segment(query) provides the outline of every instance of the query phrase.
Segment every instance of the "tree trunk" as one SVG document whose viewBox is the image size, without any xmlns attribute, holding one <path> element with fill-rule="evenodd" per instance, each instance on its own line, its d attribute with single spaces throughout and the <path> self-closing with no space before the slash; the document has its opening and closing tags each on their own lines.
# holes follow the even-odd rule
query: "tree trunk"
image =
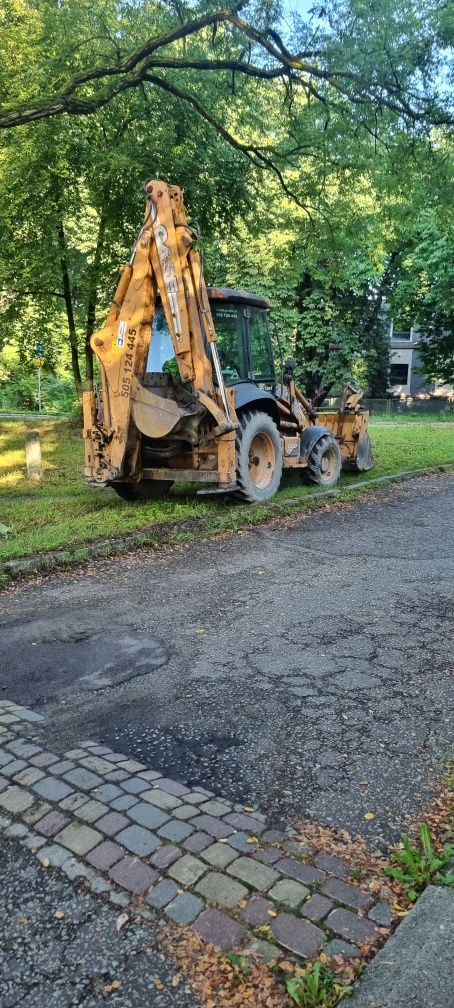
<svg viewBox="0 0 454 1008">
<path fill-rule="evenodd" d="M 67 318 L 69 339 L 71 355 L 71 365 L 76 389 L 78 397 L 81 398 L 83 390 L 83 383 L 80 368 L 77 335 L 72 301 L 66 242 L 63 221 L 60 219 L 57 226 L 58 243 L 60 255 L 60 266 L 62 279 L 63 293 Z"/>
<path fill-rule="evenodd" d="M 95 253 L 92 266 L 87 308 L 85 343 L 86 386 L 89 390 L 93 389 L 93 351 L 90 344 L 91 337 L 93 333 L 95 325 L 96 311 L 98 292 L 98 275 L 106 225 L 106 218 L 104 208 L 101 213 L 96 244 Z"/>
</svg>

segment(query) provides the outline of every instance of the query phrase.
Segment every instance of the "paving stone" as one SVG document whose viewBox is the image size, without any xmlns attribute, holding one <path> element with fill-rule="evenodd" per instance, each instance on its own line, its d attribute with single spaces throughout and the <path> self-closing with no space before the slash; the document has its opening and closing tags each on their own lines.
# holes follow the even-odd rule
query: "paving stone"
<svg viewBox="0 0 454 1008">
<path fill-rule="evenodd" d="M 59 779 L 47 776 L 33 785 L 33 790 L 39 794 L 43 798 L 52 802 L 60 802 L 69 795 L 71 794 L 74 789 Z"/>
<path fill-rule="evenodd" d="M 133 760 L 124 760 L 118 763 L 122 768 L 130 773 L 134 773 L 145 770 L 147 769 L 145 765 Z"/>
<path fill-rule="evenodd" d="M 160 841 L 153 833 L 139 825 L 131 825 L 117 834 L 116 839 L 119 843 L 124 845 L 128 850 L 137 855 L 145 856 L 155 851 L 159 845 Z"/>
<path fill-rule="evenodd" d="M 63 775 L 65 780 L 76 788 L 83 790 L 91 790 L 98 787 L 98 785 L 102 784 L 102 779 L 97 775 L 83 768 L 77 768 Z"/>
<path fill-rule="evenodd" d="M 306 857 L 312 856 L 313 852 L 309 845 L 301 841 L 298 841 L 294 839 L 290 839 L 282 843 L 282 845 L 287 852 L 296 856 L 305 858 Z"/>
<path fill-rule="evenodd" d="M 23 824 L 19 822 L 14 822 L 8 827 L 4 831 L 4 836 L 8 838 L 15 839 L 21 839 L 25 837 L 28 833 L 27 827 Z"/>
<path fill-rule="evenodd" d="M 249 834 L 242 832 L 235 833 L 228 837 L 228 844 L 239 852 L 251 855 L 257 850 L 257 846 L 251 843 Z"/>
<path fill-rule="evenodd" d="M 192 885 L 200 879 L 203 874 L 207 871 L 207 866 L 202 862 L 190 854 L 184 854 L 181 858 L 172 865 L 168 870 L 168 875 L 181 884 L 186 885 Z"/>
<path fill-rule="evenodd" d="M 88 803 L 89 799 L 86 795 L 79 792 L 76 792 L 71 794 L 59 803 L 61 809 L 63 809 L 66 811 L 74 811 L 78 809 L 83 805 Z"/>
<path fill-rule="evenodd" d="M 232 825 L 235 829 L 245 831 L 252 835 L 258 835 L 265 830 L 265 826 L 263 822 L 249 814 L 234 812 L 225 816 L 224 821 Z"/>
<path fill-rule="evenodd" d="M 80 855 L 84 855 L 102 841 L 103 837 L 99 832 L 83 824 L 77 822 L 73 822 L 68 825 L 55 837 L 56 841 L 66 847 L 74 853 Z"/>
<path fill-rule="evenodd" d="M 94 746 L 90 746 L 92 752 L 99 756 L 106 754 L 106 755 L 111 753 L 110 747 L 97 744 L 92 745 Z"/>
<path fill-rule="evenodd" d="M 172 817 L 182 820 L 188 820 L 194 816 L 194 810 L 193 806 L 187 805 L 182 805 L 172 810 Z"/>
<path fill-rule="evenodd" d="M 190 793 L 190 789 L 178 781 L 165 777 L 161 777 L 159 780 L 159 788 L 177 797 L 180 797 L 189 793 Z"/>
<path fill-rule="evenodd" d="M 271 921 L 271 930 L 277 941 L 286 949 L 303 958 L 312 958 L 322 946 L 326 939 L 324 932 L 308 921 L 303 921 L 289 914 L 283 913 Z"/>
<path fill-rule="evenodd" d="M 368 918 L 382 927 L 389 927 L 393 919 L 393 913 L 389 904 L 385 902 L 380 902 L 371 909 L 368 914 Z"/>
<path fill-rule="evenodd" d="M 281 843 L 286 840 L 286 834 L 281 831 L 273 829 L 269 829 L 264 832 L 261 838 L 268 843 L 272 844 L 275 843 Z"/>
<path fill-rule="evenodd" d="M 29 832 L 27 836 L 20 842 L 25 848 L 35 852 L 42 846 L 46 843 L 46 838 L 37 836 L 37 834 Z"/>
<path fill-rule="evenodd" d="M 177 895 L 178 889 L 176 883 L 169 879 L 165 879 L 157 883 L 157 884 L 147 895 L 147 902 L 156 909 L 161 909 L 165 906 Z"/>
<path fill-rule="evenodd" d="M 352 958 L 360 958 L 362 955 L 361 951 L 354 945 L 340 939 L 334 939 L 326 944 L 324 951 L 328 956 L 336 956 L 340 955 Z"/>
<path fill-rule="evenodd" d="M 166 907 L 165 912 L 168 917 L 174 922 L 181 925 L 187 925 L 191 923 L 200 915 L 204 908 L 204 904 L 202 900 L 190 893 L 184 893 L 179 895 Z"/>
<path fill-rule="evenodd" d="M 145 770 L 147 771 L 140 772 L 138 776 L 146 781 L 151 782 L 159 779 L 162 775 L 158 772 L 151 770 Z"/>
<path fill-rule="evenodd" d="M 229 950 L 240 944 L 242 938 L 246 929 L 241 924 L 222 912 L 213 908 L 209 908 L 201 913 L 192 926 L 194 931 L 204 940 L 224 950 Z"/>
<path fill-rule="evenodd" d="M 113 752 L 110 752 L 104 756 L 111 764 L 116 764 L 120 762 L 125 762 L 124 754 L 117 753 Z"/>
<path fill-rule="evenodd" d="M 55 775 L 60 776 L 76 768 L 76 764 L 70 760 L 61 760 L 55 763 L 52 763 L 52 774 Z"/>
<path fill-rule="evenodd" d="M 108 836 L 112 836 L 130 824 L 130 820 L 118 812 L 110 812 L 95 821 L 95 827 Z"/>
<path fill-rule="evenodd" d="M 84 821 L 92 823 L 108 812 L 108 806 L 99 801 L 92 799 L 85 803 L 76 810 L 77 817 L 83 819 Z"/>
<path fill-rule="evenodd" d="M 199 853 L 214 843 L 214 837 L 208 834 L 201 832 L 196 832 L 189 837 L 182 843 L 182 847 L 186 850 L 194 854 Z"/>
<path fill-rule="evenodd" d="M 254 939 L 248 943 L 248 947 L 252 952 L 258 963 L 268 963 L 273 962 L 281 956 L 281 951 L 277 946 L 260 939 Z"/>
<path fill-rule="evenodd" d="M 138 804 L 138 800 L 135 796 L 129 795 L 123 795 L 120 797 L 115 799 L 109 803 L 112 809 L 119 811 L 125 811 Z"/>
<path fill-rule="evenodd" d="M 229 836 L 234 833 L 234 828 L 229 824 L 216 818 L 206 814 L 200 814 L 190 821 L 198 829 L 208 833 L 217 839 L 230 837 Z"/>
<path fill-rule="evenodd" d="M 333 907 L 332 901 L 317 893 L 301 905 L 300 909 L 300 913 L 312 921 L 316 922 L 324 918 Z"/>
<path fill-rule="evenodd" d="M 6 776 L 11 777 L 23 770 L 27 768 L 27 762 L 21 759 L 14 759 L 9 763 L 2 767 L 2 773 Z"/>
<path fill-rule="evenodd" d="M 110 891 L 112 887 L 110 883 L 105 879 L 98 876 L 94 876 L 89 882 L 90 889 L 93 893 L 97 894 L 101 894 Z"/>
<path fill-rule="evenodd" d="M 191 792 L 185 795 L 185 802 L 197 805 L 207 800 L 207 795 L 201 791 L 197 791 Z"/>
<path fill-rule="evenodd" d="M 21 813 L 31 806 L 34 800 L 33 796 L 23 789 L 15 785 L 12 785 L 0 795 L 0 807 L 9 812 L 16 813 Z"/>
<path fill-rule="evenodd" d="M 158 807 L 164 810 L 170 810 L 182 804 L 180 799 L 163 791 L 158 788 L 154 788 L 141 793 L 141 799 L 145 800 Z"/>
<path fill-rule="evenodd" d="M 122 782 L 122 787 L 125 792 L 132 794 L 139 794 L 145 790 L 149 789 L 149 784 L 137 777 L 129 777 Z"/>
<path fill-rule="evenodd" d="M 248 896 L 248 890 L 240 883 L 233 880 L 220 872 L 209 872 L 205 877 L 201 879 L 195 887 L 196 891 L 211 903 L 213 903 L 222 908 L 230 909 L 235 907 Z"/>
<path fill-rule="evenodd" d="M 23 822 L 28 825 L 32 825 L 44 817 L 52 808 L 50 804 L 43 801 L 37 801 L 29 808 L 20 814 Z"/>
<path fill-rule="evenodd" d="M 106 774 L 105 777 L 106 782 L 111 783 L 120 783 L 127 779 L 129 775 L 128 775 L 126 771 L 115 769 Z"/>
<path fill-rule="evenodd" d="M 169 844 L 169 845 L 162 846 L 155 851 L 150 859 L 151 863 L 157 868 L 161 870 L 165 869 L 168 867 L 181 857 L 181 852 L 179 848 Z"/>
<path fill-rule="evenodd" d="M 19 758 L 24 759 L 28 759 L 33 756 L 35 756 L 42 751 L 41 747 L 24 741 L 19 739 L 19 740 L 7 743 L 6 745 L 6 749 L 11 752 Z"/>
<path fill-rule="evenodd" d="M 304 883 L 311 884 L 325 879 L 325 873 L 321 870 L 312 866 L 299 861 L 293 858 L 285 858 L 276 862 L 275 867 L 279 872 L 290 876 Z"/>
<path fill-rule="evenodd" d="M 0 767 L 2 767 L 7 764 L 11 762 L 11 754 L 2 749 L 0 749 Z"/>
<path fill-rule="evenodd" d="M 84 768 L 88 769 L 99 775 L 103 776 L 112 771 L 112 764 L 98 756 L 92 756 L 91 754 L 79 760 Z"/>
<path fill-rule="evenodd" d="M 68 858 L 61 867 L 62 870 L 70 880 L 74 880 L 80 878 L 90 879 L 93 875 L 93 869 L 74 858 Z"/>
<path fill-rule="evenodd" d="M 38 851 L 37 856 L 41 863 L 49 862 L 47 863 L 54 867 L 61 867 L 64 862 L 68 859 L 68 852 L 66 848 L 54 843 L 53 845 L 44 846 Z"/>
<path fill-rule="evenodd" d="M 292 909 L 296 909 L 302 901 L 307 896 L 309 891 L 306 886 L 292 879 L 280 879 L 268 892 L 268 896 L 275 901 L 284 905 Z"/>
<path fill-rule="evenodd" d="M 227 844 L 215 843 L 204 850 L 202 855 L 203 859 L 213 866 L 219 868 L 223 868 L 234 860 L 239 855 Z"/>
<path fill-rule="evenodd" d="M 194 832 L 194 827 L 186 823 L 172 819 L 170 820 L 158 830 L 158 835 L 163 838 L 177 843 L 184 840 Z"/>
<path fill-rule="evenodd" d="M 10 786 L 10 781 L 5 778 L 1 777 L 0 778 L 0 793 Z"/>
<path fill-rule="evenodd" d="M 343 908 L 335 908 L 324 921 L 325 926 L 330 929 L 336 934 L 347 940 L 359 944 L 376 939 L 380 933 L 375 925 L 370 921 L 359 917 L 351 911 Z"/>
<path fill-rule="evenodd" d="M 162 826 L 168 821 L 168 815 L 162 811 L 147 803 L 143 802 L 137 802 L 129 812 L 130 818 L 142 825 L 150 829 L 157 829 Z"/>
<path fill-rule="evenodd" d="M 246 905 L 241 911 L 241 915 L 245 921 L 254 927 L 259 927 L 265 925 L 269 925 L 271 920 L 269 912 L 275 913 L 275 905 L 268 900 L 260 896 L 255 895 L 250 899 Z"/>
<path fill-rule="evenodd" d="M 17 715 L 9 714 L 0 714 L 0 723 L 7 725 L 15 723 L 18 723 L 20 719 L 19 719 Z"/>
<path fill-rule="evenodd" d="M 30 722 L 40 722 L 44 720 L 43 716 L 34 711 L 27 708 L 15 708 L 19 714 L 21 719 Z"/>
<path fill-rule="evenodd" d="M 22 785 L 31 785 L 41 779 L 44 775 L 43 771 L 42 771 L 37 768 L 28 766 L 26 769 L 22 770 L 17 774 L 15 775 L 14 780 L 18 783 Z"/>
<path fill-rule="evenodd" d="M 331 878 L 321 887 L 321 892 L 337 902 L 341 902 L 354 909 L 361 910 L 368 910 L 372 906 L 374 901 L 370 894 L 363 892 L 354 886 L 344 882 L 336 878 Z"/>
<path fill-rule="evenodd" d="M 41 752 L 28 760 L 33 765 L 39 768 L 45 768 L 53 764 L 58 762 L 59 758 L 57 755 L 47 752 Z"/>
<path fill-rule="evenodd" d="M 211 799 L 207 801 L 200 805 L 200 812 L 208 814 L 215 816 L 223 816 L 229 811 L 229 807 L 223 803 L 219 801 Z"/>
<path fill-rule="evenodd" d="M 117 892 L 114 890 L 109 893 L 109 901 L 116 906 L 119 906 L 123 908 L 129 908 L 131 900 L 129 896 L 125 893 Z"/>
<path fill-rule="evenodd" d="M 274 864 L 277 860 L 281 858 L 281 852 L 273 848 L 270 848 L 262 850 L 257 850 L 253 855 L 254 859 L 259 861 L 264 864 L 269 865 Z"/>
<path fill-rule="evenodd" d="M 314 859 L 315 866 L 330 874 L 340 878 L 344 878 L 348 876 L 349 872 L 348 868 L 344 862 L 339 858 L 326 852 L 319 852 Z"/>
<path fill-rule="evenodd" d="M 78 760 L 86 756 L 85 750 L 81 748 L 70 750 L 64 753 L 66 758 L 74 760 Z"/>
<path fill-rule="evenodd" d="M 111 841 L 104 841 L 94 848 L 87 854 L 86 859 L 93 866 L 101 870 L 106 871 L 115 863 L 125 856 L 125 850 Z"/>
<path fill-rule="evenodd" d="M 61 812 L 54 809 L 46 815 L 35 824 L 35 828 L 39 833 L 48 838 L 52 837 L 62 829 L 69 821 L 68 817 Z"/>
<path fill-rule="evenodd" d="M 266 890 L 277 881 L 279 877 L 275 870 L 249 858 L 243 857 L 239 857 L 227 868 L 227 872 L 252 887 L 261 890 Z"/>
<path fill-rule="evenodd" d="M 142 861 L 132 856 L 126 856 L 109 870 L 109 874 L 110 878 L 122 887 L 137 895 L 144 895 L 152 885 L 158 881 L 158 873 Z"/>
</svg>

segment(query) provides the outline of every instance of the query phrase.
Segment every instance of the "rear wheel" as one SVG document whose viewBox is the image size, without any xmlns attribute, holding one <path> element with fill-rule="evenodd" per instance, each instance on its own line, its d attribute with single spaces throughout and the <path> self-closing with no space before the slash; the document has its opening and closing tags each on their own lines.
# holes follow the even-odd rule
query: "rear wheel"
<svg viewBox="0 0 454 1008">
<path fill-rule="evenodd" d="M 121 498 L 129 502 L 144 502 L 166 496 L 174 481 L 154 480 L 143 480 L 139 483 L 113 482 L 110 485 Z"/>
<path fill-rule="evenodd" d="M 340 475 L 342 464 L 341 453 L 338 443 L 334 437 L 330 435 L 324 435 L 316 442 L 309 455 L 307 468 L 304 469 L 301 474 L 304 479 L 325 487 L 330 487 L 336 484 Z"/>
<path fill-rule="evenodd" d="M 239 414 L 239 426 L 236 439 L 237 465 L 237 482 L 239 490 L 236 494 L 236 498 L 252 502 L 264 501 L 273 497 L 279 488 L 282 472 L 282 450 L 280 436 L 275 423 L 267 413 L 249 410 Z"/>
</svg>

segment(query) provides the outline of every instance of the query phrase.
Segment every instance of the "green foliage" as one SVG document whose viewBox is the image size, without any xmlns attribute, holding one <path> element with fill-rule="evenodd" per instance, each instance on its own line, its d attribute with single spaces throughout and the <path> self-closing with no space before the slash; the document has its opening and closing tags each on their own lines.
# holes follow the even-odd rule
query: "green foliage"
<svg viewBox="0 0 454 1008">
<path fill-rule="evenodd" d="M 335 1008 L 343 999 L 351 994 L 353 989 L 349 986 L 345 986 L 336 981 L 334 974 L 319 960 L 304 969 L 301 975 L 286 979 L 287 992 L 298 1008 Z"/>
<path fill-rule="evenodd" d="M 454 859 L 454 845 L 445 843 L 441 853 L 437 854 L 433 845 L 429 829 L 426 823 L 422 823 L 419 830 L 420 848 L 414 846 L 409 836 L 404 834 L 401 840 L 402 849 L 393 852 L 392 859 L 398 867 L 385 870 L 385 874 L 395 879 L 403 885 L 407 898 L 414 903 L 418 897 L 427 886 L 433 883 L 454 888 L 454 872 L 447 871 Z"/>
<path fill-rule="evenodd" d="M 34 411 L 38 409 L 38 389 L 36 371 L 34 375 L 16 376 L 0 382 L 0 412 L 11 413 L 23 411 Z M 76 399 L 73 381 L 61 379 L 44 371 L 42 378 L 42 408 L 45 413 L 71 414 L 76 408 Z"/>
</svg>

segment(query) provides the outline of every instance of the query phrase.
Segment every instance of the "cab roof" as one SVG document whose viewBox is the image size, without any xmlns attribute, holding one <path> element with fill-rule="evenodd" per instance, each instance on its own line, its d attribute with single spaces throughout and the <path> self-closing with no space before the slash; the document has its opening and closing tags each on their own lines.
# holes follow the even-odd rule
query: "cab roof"
<svg viewBox="0 0 454 1008">
<path fill-rule="evenodd" d="M 208 296 L 210 300 L 224 300 L 230 302 L 237 302 L 255 307 L 269 309 L 272 303 L 265 297 L 247 291 L 231 288 L 221 287 L 207 287 Z"/>
</svg>

